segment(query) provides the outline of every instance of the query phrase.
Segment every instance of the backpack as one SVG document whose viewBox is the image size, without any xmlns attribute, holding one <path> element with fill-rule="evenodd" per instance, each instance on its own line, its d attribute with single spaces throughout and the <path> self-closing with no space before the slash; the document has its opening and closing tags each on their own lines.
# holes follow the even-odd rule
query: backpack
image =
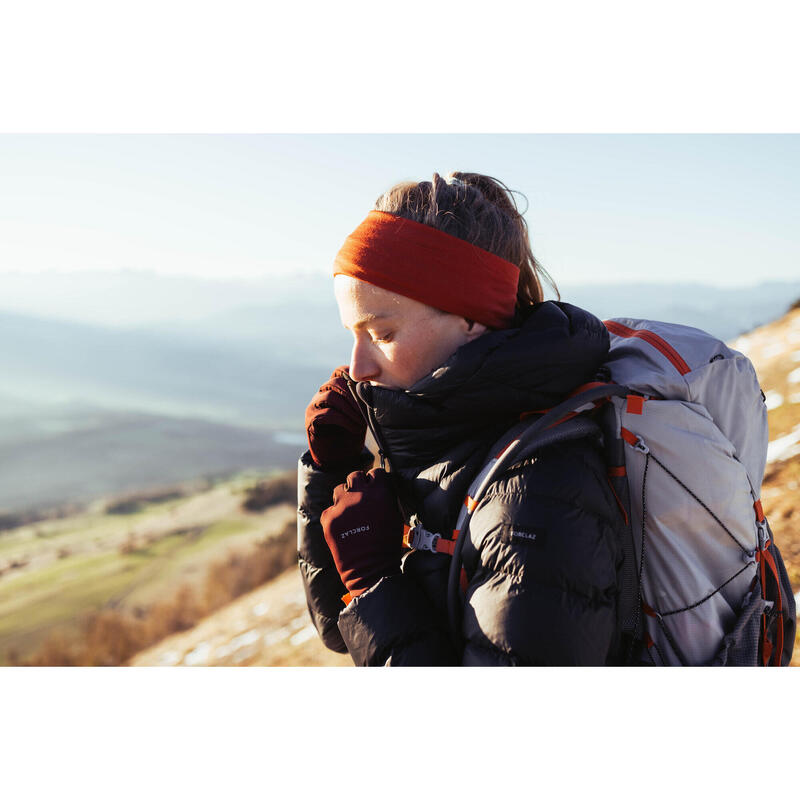
<svg viewBox="0 0 800 800">
<path fill-rule="evenodd" d="M 597 381 L 580 387 L 555 408 L 526 416 L 492 447 L 494 454 L 471 483 L 451 540 L 429 533 L 413 520 L 406 537 L 407 546 L 452 554 L 447 593 L 451 632 L 458 645 L 464 576 L 460 555 L 471 514 L 488 486 L 509 467 L 558 442 L 601 433 L 609 481 L 624 522 L 622 547 L 624 556 L 618 611 L 619 642 L 612 663 L 662 665 L 787 665 L 791 659 L 796 629 L 796 606 L 788 576 L 759 500 L 768 443 L 767 413 L 755 370 L 749 359 L 703 331 L 686 326 L 638 319 L 613 319 L 605 322 L 611 338 L 610 352 Z"/>
</svg>

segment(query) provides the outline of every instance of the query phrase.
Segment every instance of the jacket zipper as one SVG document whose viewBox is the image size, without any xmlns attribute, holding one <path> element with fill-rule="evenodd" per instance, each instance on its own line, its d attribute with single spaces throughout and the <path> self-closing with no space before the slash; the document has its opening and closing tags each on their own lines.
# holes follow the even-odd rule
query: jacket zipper
<svg viewBox="0 0 800 800">
<path fill-rule="evenodd" d="M 603 322 L 610 333 L 625 338 L 639 338 L 647 342 L 654 347 L 665 356 L 681 375 L 687 374 L 692 370 L 677 352 L 676 350 L 663 339 L 656 334 L 650 331 L 632 329 L 613 321 L 608 320 Z"/>
<path fill-rule="evenodd" d="M 363 385 L 363 391 L 368 392 L 369 384 L 360 384 L 348 376 L 346 378 L 348 387 L 366 421 L 378 448 L 378 453 L 382 470 L 389 464 L 389 474 L 393 475 L 394 471 L 392 467 L 384 441 L 380 435 L 371 405 L 365 398 L 361 398 L 358 391 L 358 386 Z M 402 486 L 399 480 L 399 476 L 394 475 L 398 506 L 404 520 L 411 520 L 416 516 L 419 522 L 419 517 Z"/>
<path fill-rule="evenodd" d="M 360 397 L 358 391 L 358 383 L 351 378 L 348 373 L 346 377 L 348 387 L 352 396 L 356 402 L 378 447 L 378 453 L 380 460 L 382 470 L 386 463 L 390 464 L 384 443 L 378 432 L 377 423 L 373 420 L 371 412 L 371 407 L 367 400 Z"/>
</svg>

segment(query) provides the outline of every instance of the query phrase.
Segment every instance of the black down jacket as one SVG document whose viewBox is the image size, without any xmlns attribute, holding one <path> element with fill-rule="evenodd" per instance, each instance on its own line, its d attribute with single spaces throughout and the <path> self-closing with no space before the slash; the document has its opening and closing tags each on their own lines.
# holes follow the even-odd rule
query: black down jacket
<svg viewBox="0 0 800 800">
<path fill-rule="evenodd" d="M 345 592 L 323 537 L 319 518 L 345 474 L 330 474 L 315 467 L 307 451 L 300 460 L 298 545 L 300 565 L 312 620 L 328 648 L 349 652 L 357 665 L 601 665 L 610 662 L 617 644 L 617 600 L 621 583 L 620 513 L 608 483 L 598 435 L 541 449 L 536 457 L 511 466 L 489 488 L 473 514 L 461 555 L 468 580 L 462 624 L 463 649 L 456 650 L 447 631 L 446 592 L 450 555 L 413 550 L 404 558 L 402 574 L 385 578 L 345 606 L 341 598 Z M 449 536 L 471 481 L 486 462 L 492 445 L 526 412 L 550 408 L 578 386 L 593 379 L 607 355 L 610 340 L 603 324 L 588 312 L 566 303 L 546 302 L 531 308 L 511 329 L 490 332 L 463 346 L 442 366 L 404 392 L 363 384 L 358 387 L 371 409 L 376 434 L 396 478 L 401 499 L 416 512 L 425 529 Z M 371 457 L 367 452 L 357 468 L 369 468 Z"/>
</svg>

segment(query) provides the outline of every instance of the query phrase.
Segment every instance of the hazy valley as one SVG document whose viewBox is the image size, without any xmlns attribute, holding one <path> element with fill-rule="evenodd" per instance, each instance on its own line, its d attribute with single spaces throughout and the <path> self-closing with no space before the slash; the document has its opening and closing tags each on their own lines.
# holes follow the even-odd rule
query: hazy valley
<svg viewBox="0 0 800 800">
<path fill-rule="evenodd" d="M 242 468 L 286 468 L 292 465 L 303 442 L 302 419 L 306 402 L 334 367 L 349 359 L 350 338 L 340 325 L 328 278 L 323 275 L 289 275 L 267 281 L 231 281 L 159 276 L 148 272 L 3 274 L 0 289 L 0 513 L 89 500 L 120 491 L 150 488 L 165 483 L 231 474 Z M 742 289 L 701 286 L 561 286 L 562 299 L 588 308 L 600 317 L 638 316 L 696 325 L 726 340 L 781 315 L 800 292 L 800 281 Z"/>
</svg>

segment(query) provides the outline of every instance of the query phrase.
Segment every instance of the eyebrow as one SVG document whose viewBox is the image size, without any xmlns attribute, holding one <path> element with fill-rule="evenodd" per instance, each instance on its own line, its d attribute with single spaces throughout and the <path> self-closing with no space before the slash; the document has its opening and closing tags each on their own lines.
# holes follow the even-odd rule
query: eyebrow
<svg viewBox="0 0 800 800">
<path fill-rule="evenodd" d="M 367 314 L 360 318 L 352 327 L 353 330 L 362 328 L 370 323 L 389 318 L 392 314 L 383 313 L 381 314 Z M 347 329 L 348 329 L 348 326 L 343 326 Z"/>
</svg>

